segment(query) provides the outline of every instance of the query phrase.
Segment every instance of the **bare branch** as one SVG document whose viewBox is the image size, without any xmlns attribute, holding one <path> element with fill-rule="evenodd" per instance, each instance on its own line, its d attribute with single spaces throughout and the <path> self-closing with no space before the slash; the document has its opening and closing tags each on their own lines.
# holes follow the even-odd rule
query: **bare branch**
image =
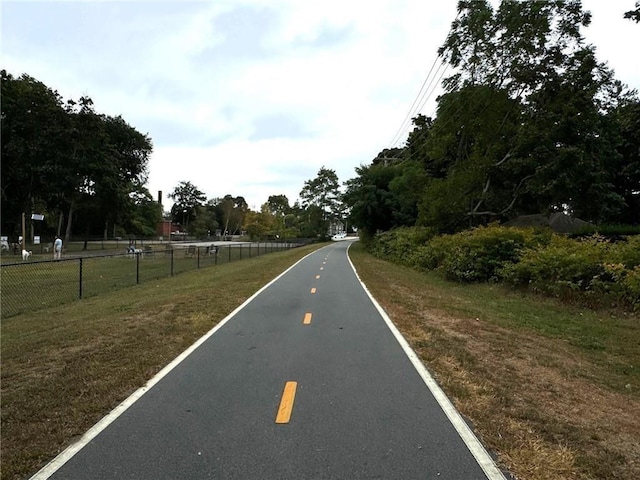
<svg viewBox="0 0 640 480">
<path fill-rule="evenodd" d="M 510 204 L 506 208 L 499 212 L 495 212 L 489 211 L 478 212 L 474 210 L 465 214 L 468 216 L 500 216 L 508 212 L 514 205 L 519 195 L 519 191 L 523 183 L 527 180 L 533 177 L 533 174 L 524 177 L 519 183 L 517 187 L 515 188 L 512 200 Z M 481 200 L 477 206 L 479 206 L 482 199 Z"/>
</svg>

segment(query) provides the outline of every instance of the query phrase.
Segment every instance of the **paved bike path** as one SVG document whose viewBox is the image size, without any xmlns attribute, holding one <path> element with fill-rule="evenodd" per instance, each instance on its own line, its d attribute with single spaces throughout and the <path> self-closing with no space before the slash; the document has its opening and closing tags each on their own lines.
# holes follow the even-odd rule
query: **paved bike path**
<svg viewBox="0 0 640 480">
<path fill-rule="evenodd" d="M 493 464 L 483 470 L 457 432 L 362 287 L 347 258 L 347 242 L 339 242 L 312 253 L 260 293 L 56 471 L 44 470 L 40 478 L 69 479 L 274 479 L 503 479 Z M 285 398 L 293 402 L 287 423 L 275 423 Z M 296 382 L 295 396 L 285 394 L 285 383 Z"/>
</svg>

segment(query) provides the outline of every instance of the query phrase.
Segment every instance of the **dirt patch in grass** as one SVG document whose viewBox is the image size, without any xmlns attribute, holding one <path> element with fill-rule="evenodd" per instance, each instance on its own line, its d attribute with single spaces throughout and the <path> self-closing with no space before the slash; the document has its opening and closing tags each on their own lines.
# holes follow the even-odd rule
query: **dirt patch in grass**
<svg viewBox="0 0 640 480">
<path fill-rule="evenodd" d="M 34 473 L 182 352 L 260 288 L 297 260 L 319 246 L 315 245 L 186 273 L 174 277 L 153 281 L 125 290 L 2 320 L 2 367 L 1 402 L 2 436 L 2 479 L 19 479 Z"/>
<path fill-rule="evenodd" d="M 638 365 L 640 354 L 640 319 L 636 316 L 615 317 L 611 312 L 584 312 L 584 329 L 593 321 L 596 334 L 582 331 L 572 325 L 553 330 L 541 324 L 570 323 L 567 318 L 580 317 L 582 312 L 541 299 L 512 294 L 496 287 L 446 284 L 432 277 L 373 258 L 354 248 L 351 255 L 361 277 L 460 411 L 470 419 L 483 443 L 498 454 L 500 463 L 521 480 L 594 479 L 619 479 L 632 480 L 640 478 L 640 396 L 638 392 Z M 500 303 L 511 303 L 511 313 L 503 311 Z M 600 341 L 597 334 L 601 329 L 607 338 Z M 587 333 L 593 337 L 587 342 L 582 340 Z M 589 348 L 598 339 L 599 348 Z M 539 324 L 528 318 L 540 318 Z"/>
</svg>

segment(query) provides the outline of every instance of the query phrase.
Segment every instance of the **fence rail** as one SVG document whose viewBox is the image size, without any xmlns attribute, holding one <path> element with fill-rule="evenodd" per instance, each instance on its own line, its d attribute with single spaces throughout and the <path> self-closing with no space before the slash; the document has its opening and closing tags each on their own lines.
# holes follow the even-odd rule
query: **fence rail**
<svg viewBox="0 0 640 480">
<path fill-rule="evenodd" d="M 169 244 L 148 246 L 131 253 L 105 254 L 89 254 L 61 259 L 2 264 L 0 268 L 1 276 L 0 290 L 1 300 L 0 317 L 4 318 L 85 298 L 128 287 L 151 280 L 174 275 L 191 270 L 209 267 L 297 247 L 304 243 L 280 242 L 261 243 L 239 243 L 220 245 L 195 245 L 178 247 Z"/>
</svg>

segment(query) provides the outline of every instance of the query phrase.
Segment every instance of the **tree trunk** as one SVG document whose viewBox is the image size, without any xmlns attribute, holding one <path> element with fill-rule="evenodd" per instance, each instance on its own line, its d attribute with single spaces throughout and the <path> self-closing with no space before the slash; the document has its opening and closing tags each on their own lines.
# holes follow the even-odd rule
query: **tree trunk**
<svg viewBox="0 0 640 480">
<path fill-rule="evenodd" d="M 91 227 L 91 222 L 87 222 L 85 231 L 84 238 L 83 251 L 86 251 L 88 248 L 88 240 Z"/>
<path fill-rule="evenodd" d="M 61 234 L 64 218 L 64 215 L 62 209 L 60 212 L 57 230 L 56 231 L 56 235 L 59 237 Z"/>
<path fill-rule="evenodd" d="M 72 228 L 72 220 L 75 204 L 75 200 L 72 200 L 69 207 L 69 211 L 68 215 L 66 231 L 64 240 L 65 244 L 69 242 L 70 237 Z"/>
</svg>

